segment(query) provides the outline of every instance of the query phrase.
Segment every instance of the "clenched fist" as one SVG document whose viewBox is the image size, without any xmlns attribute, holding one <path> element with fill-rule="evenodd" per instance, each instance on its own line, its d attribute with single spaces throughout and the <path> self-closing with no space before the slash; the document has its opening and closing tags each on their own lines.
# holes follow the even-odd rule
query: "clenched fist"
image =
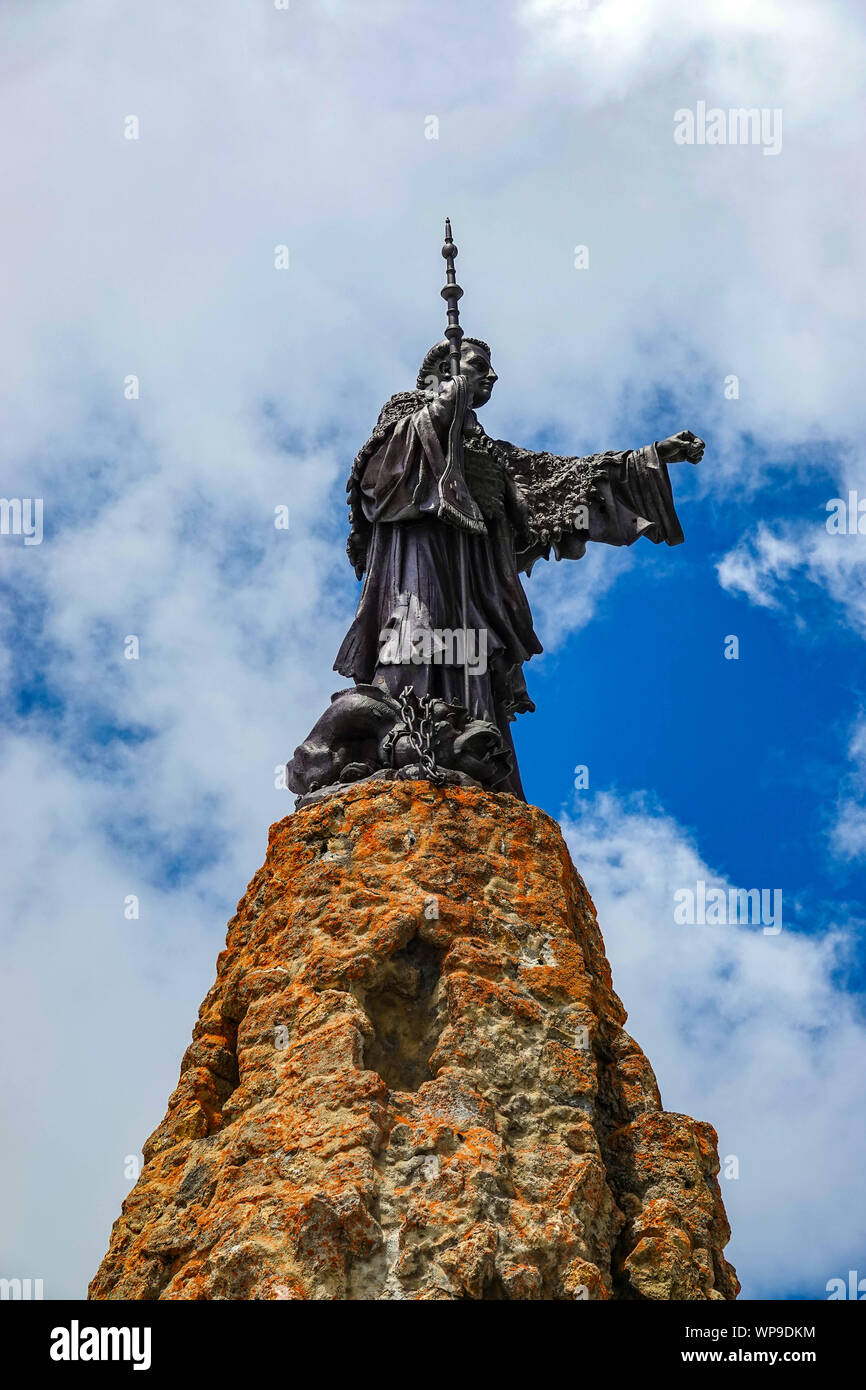
<svg viewBox="0 0 866 1390">
<path fill-rule="evenodd" d="M 688 430 L 684 430 L 662 441 L 656 443 L 657 452 L 660 460 L 666 464 L 681 462 L 689 462 L 696 465 L 703 456 L 705 445 L 704 441 Z"/>
</svg>

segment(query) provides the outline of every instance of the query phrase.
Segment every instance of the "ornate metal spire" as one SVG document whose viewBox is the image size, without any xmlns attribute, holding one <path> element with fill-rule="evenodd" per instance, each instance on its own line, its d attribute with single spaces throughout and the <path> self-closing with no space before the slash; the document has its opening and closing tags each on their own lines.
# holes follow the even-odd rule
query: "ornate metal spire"
<svg viewBox="0 0 866 1390">
<path fill-rule="evenodd" d="M 446 261 L 446 284 L 440 292 L 447 304 L 447 324 L 445 335 L 450 345 L 450 371 L 453 380 L 460 372 L 460 359 L 463 330 L 460 323 L 458 303 L 464 292 L 457 282 L 454 262 L 459 250 L 453 240 L 450 219 L 445 219 L 445 239 L 441 254 Z"/>
</svg>

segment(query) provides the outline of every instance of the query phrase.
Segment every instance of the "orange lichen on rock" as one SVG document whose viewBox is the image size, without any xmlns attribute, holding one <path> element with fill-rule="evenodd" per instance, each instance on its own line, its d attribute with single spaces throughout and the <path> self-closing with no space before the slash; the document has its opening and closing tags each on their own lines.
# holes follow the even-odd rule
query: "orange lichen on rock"
<svg viewBox="0 0 866 1390">
<path fill-rule="evenodd" d="M 267 858 L 238 907 L 164 1120 L 144 1147 L 145 1166 L 112 1231 L 110 1248 L 90 1288 L 92 1299 L 731 1299 L 740 1287 L 722 1252 L 729 1234 L 717 1179 L 716 1136 L 710 1125 L 663 1111 L 652 1068 L 627 1032 L 590 899 L 554 820 L 510 796 L 419 782 L 361 784 L 272 826 Z"/>
</svg>

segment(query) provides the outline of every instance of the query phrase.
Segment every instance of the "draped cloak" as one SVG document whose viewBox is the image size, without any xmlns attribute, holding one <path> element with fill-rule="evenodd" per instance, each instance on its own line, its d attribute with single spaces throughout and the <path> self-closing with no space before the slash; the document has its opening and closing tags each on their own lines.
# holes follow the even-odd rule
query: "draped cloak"
<svg viewBox="0 0 866 1390">
<path fill-rule="evenodd" d="M 678 544 L 683 540 L 666 465 L 660 461 L 655 446 L 569 458 L 526 449 L 488 437 L 470 411 L 464 436 L 466 483 L 484 519 L 484 533 L 466 531 L 467 591 L 466 629 L 476 635 L 469 645 L 471 713 L 497 723 L 507 747 L 514 753 L 509 725 L 517 713 L 535 710 L 523 678 L 522 664 L 542 651 L 519 576 L 542 558 L 580 558 L 589 540 L 629 546 L 643 534 L 655 543 Z M 379 684 L 396 696 L 404 687 L 464 703 L 463 652 L 433 638 L 433 660 L 429 635 L 463 630 L 459 559 L 460 535 L 453 521 L 441 517 L 438 484 L 445 469 L 447 426 L 431 408 L 432 396 L 422 390 L 393 395 L 381 412 L 377 426 L 356 459 L 347 488 L 351 527 L 347 553 L 363 586 L 354 621 L 337 654 L 335 670 L 359 684 Z M 501 787 L 523 796 L 515 759 L 514 772 Z"/>
</svg>

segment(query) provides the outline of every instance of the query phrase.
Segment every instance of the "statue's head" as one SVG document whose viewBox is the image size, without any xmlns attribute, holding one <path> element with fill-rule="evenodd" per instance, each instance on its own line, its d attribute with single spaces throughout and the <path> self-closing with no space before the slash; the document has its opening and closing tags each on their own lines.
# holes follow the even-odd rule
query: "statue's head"
<svg viewBox="0 0 866 1390">
<path fill-rule="evenodd" d="M 472 406 L 477 409 L 489 400 L 494 385 L 498 378 L 491 365 L 491 354 L 489 346 L 481 340 L 464 336 L 461 347 L 461 373 L 467 377 L 472 394 Z M 442 383 L 450 378 L 449 343 L 444 340 L 433 346 L 426 355 L 419 371 L 417 382 L 418 389 L 435 391 Z"/>
</svg>

